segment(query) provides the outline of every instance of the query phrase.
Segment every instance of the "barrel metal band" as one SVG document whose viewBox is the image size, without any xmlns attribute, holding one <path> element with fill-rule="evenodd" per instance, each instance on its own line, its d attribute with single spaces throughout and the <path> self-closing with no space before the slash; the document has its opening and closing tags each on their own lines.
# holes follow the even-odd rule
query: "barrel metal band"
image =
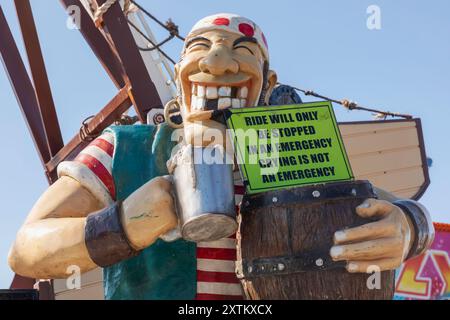
<svg viewBox="0 0 450 320">
<path fill-rule="evenodd" d="M 241 205 L 241 212 L 246 212 L 265 207 L 271 206 L 275 207 L 301 203 L 304 204 L 315 202 L 330 200 L 336 200 L 344 198 L 377 198 L 372 186 L 368 181 L 354 181 L 356 182 L 334 183 L 324 184 L 293 188 L 276 191 L 270 191 L 258 194 L 250 195 L 244 195 Z"/>
<path fill-rule="evenodd" d="M 347 262 L 343 261 L 334 262 L 328 252 L 310 251 L 312 252 L 305 252 L 292 256 L 282 256 L 261 258 L 250 260 L 242 260 L 237 262 L 237 276 L 241 279 L 249 279 L 262 276 L 268 276 L 287 275 L 305 272 L 320 271 L 341 268 L 345 268 Z"/>
</svg>

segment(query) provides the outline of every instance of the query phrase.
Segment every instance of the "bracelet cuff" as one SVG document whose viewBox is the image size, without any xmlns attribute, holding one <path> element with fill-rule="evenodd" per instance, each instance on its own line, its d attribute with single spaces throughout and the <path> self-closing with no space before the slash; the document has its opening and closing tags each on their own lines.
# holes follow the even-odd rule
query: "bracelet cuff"
<svg viewBox="0 0 450 320">
<path fill-rule="evenodd" d="M 88 216 L 85 228 L 85 243 L 91 259 L 95 263 L 101 267 L 106 267 L 135 256 L 139 254 L 130 244 L 124 231 L 120 218 L 121 202 L 116 202 L 110 206 L 109 206 Z"/>
</svg>

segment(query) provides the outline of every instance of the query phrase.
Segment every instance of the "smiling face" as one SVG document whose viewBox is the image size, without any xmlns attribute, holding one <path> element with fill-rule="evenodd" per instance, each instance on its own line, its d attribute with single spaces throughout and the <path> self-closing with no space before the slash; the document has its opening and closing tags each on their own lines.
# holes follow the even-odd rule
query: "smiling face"
<svg viewBox="0 0 450 320">
<path fill-rule="evenodd" d="M 261 50 L 255 38 L 237 34 L 222 30 L 213 30 L 187 39 L 185 52 L 176 67 L 176 73 L 179 86 L 181 86 L 183 115 L 185 121 L 205 120 L 209 119 L 213 111 L 232 107 L 237 108 L 256 106 L 263 88 L 264 69 L 265 61 Z"/>
<path fill-rule="evenodd" d="M 213 141 L 220 145 L 224 138 L 225 126 L 211 119 L 215 111 L 230 108 L 242 108 L 258 106 L 261 98 L 266 101 L 276 83 L 276 74 L 268 69 L 268 52 L 266 40 L 260 28 L 248 19 L 232 14 L 219 14 L 204 18 L 195 25 L 185 41 L 185 46 L 180 61 L 175 67 L 175 78 L 178 90 L 178 102 L 181 107 L 186 143 L 205 146 Z M 218 128 L 221 135 L 213 133 Z"/>
</svg>

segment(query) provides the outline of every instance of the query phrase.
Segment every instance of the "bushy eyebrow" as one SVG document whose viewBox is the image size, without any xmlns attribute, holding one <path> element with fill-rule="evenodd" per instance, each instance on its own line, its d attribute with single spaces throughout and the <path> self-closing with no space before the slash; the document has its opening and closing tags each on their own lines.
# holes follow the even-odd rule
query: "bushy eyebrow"
<svg viewBox="0 0 450 320">
<path fill-rule="evenodd" d="M 198 36 L 199 37 L 195 37 L 191 39 L 187 42 L 185 47 L 188 48 L 189 48 L 189 47 L 193 42 L 200 41 L 206 41 L 210 43 L 211 41 L 208 39 L 204 37 Z"/>
<path fill-rule="evenodd" d="M 252 37 L 248 37 L 244 36 L 239 38 L 234 41 L 233 46 L 235 46 L 240 43 L 245 42 L 249 42 L 257 44 L 257 42 L 256 38 Z"/>
</svg>

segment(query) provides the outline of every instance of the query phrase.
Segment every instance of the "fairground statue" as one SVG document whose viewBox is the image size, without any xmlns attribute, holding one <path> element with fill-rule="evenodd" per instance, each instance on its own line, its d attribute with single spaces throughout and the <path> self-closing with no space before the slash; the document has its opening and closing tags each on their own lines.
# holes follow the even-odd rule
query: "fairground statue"
<svg viewBox="0 0 450 320">
<path fill-rule="evenodd" d="M 187 36 L 181 58 L 175 68 L 178 96 L 169 106 L 165 123 L 158 125 L 111 126 L 80 153 L 73 161 L 63 162 L 58 167 L 59 179 L 47 189 L 34 206 L 20 230 L 9 254 L 9 265 L 19 275 L 39 279 L 68 278 L 67 269 L 76 264 L 83 273 L 101 266 L 104 270 L 105 298 L 111 299 L 243 299 L 243 290 L 235 272 L 236 250 L 236 222 L 228 217 L 201 220 L 200 227 L 213 230 L 224 238 L 212 241 L 200 241 L 202 233 L 194 228 L 190 229 L 196 242 L 174 236 L 180 224 L 176 211 L 183 190 L 174 190 L 174 184 L 167 165 L 168 160 L 176 154 L 173 150 L 178 142 L 173 138 L 175 127 L 184 127 L 184 146 L 206 147 L 215 140 L 204 135 L 208 130 L 223 131 L 225 126 L 215 119 L 218 110 L 230 108 L 247 108 L 268 104 L 277 82 L 276 73 L 269 69 L 269 52 L 266 39 L 260 28 L 249 19 L 233 14 L 218 14 L 201 19 Z M 377 189 L 378 200 L 368 199 L 356 208 L 356 214 L 373 221 L 361 226 L 337 231 L 329 251 L 332 260 L 345 262 L 346 273 L 366 273 L 369 267 L 375 265 L 382 271 L 396 269 L 405 260 L 423 253 L 432 242 L 434 231 L 426 209 L 415 201 L 397 199 L 392 195 Z M 233 192 L 216 185 L 215 195 L 226 197 L 235 192 L 236 206 L 241 201 L 244 190 L 238 174 L 235 174 Z M 203 179 L 215 179 L 206 174 Z M 215 239 L 210 233 L 205 239 Z"/>
</svg>

